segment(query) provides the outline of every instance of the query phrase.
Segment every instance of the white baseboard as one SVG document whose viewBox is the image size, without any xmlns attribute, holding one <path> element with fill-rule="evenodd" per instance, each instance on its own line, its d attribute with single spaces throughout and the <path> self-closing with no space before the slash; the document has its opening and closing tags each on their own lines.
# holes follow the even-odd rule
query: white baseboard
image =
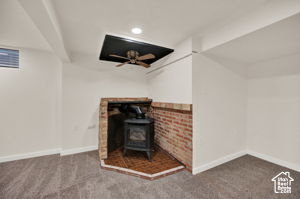
<svg viewBox="0 0 300 199">
<path fill-rule="evenodd" d="M 225 156 L 219 159 L 213 161 L 209 163 L 205 164 L 202 166 L 195 168 L 193 168 L 193 175 L 195 175 L 199 173 L 207 170 L 217 166 L 225 163 L 232 160 L 247 154 L 246 151 L 241 151 L 239 152 Z"/>
<path fill-rule="evenodd" d="M 60 148 L 52 149 L 40 151 L 27 153 L 13 155 L 0 157 L 0 163 L 24 159 L 38 157 L 43 156 L 56 154 L 60 154 L 61 156 L 68 155 L 85 152 L 96 150 L 98 149 L 98 146 L 90 146 L 86 147 L 75 148 L 71 149 L 63 150 Z"/>
<path fill-rule="evenodd" d="M 300 165 L 299 165 L 282 160 L 273 157 L 268 155 L 263 154 L 250 150 L 245 150 L 247 151 L 242 151 L 222 157 L 222 158 L 218 159 L 199 167 L 193 169 L 193 173 L 194 175 L 212 168 L 225 163 L 232 160 L 242 156 L 248 154 L 253 156 L 264 160 L 287 168 L 300 172 Z M 0 163 L 18 160 L 29 158 L 44 156 L 48 155 L 59 154 L 62 156 L 68 155 L 85 152 L 96 150 L 98 149 L 98 146 L 89 146 L 87 147 L 83 147 L 64 150 L 63 150 L 59 148 L 40 151 L 20 154 L 13 155 L 0 157 Z"/>
<path fill-rule="evenodd" d="M 40 151 L 27 153 L 13 155 L 0 157 L 0 163 L 4 162 L 8 162 L 11 161 L 24 159 L 36 157 L 44 156 L 48 155 L 59 154 L 61 150 L 60 148 L 55 148 L 57 149 L 52 149 Z"/>
<path fill-rule="evenodd" d="M 202 172 L 217 166 L 225 163 L 232 160 L 247 154 L 264 160 L 281 166 L 300 172 L 300 165 L 299 165 L 282 160 L 278 159 L 268 155 L 263 154 L 250 150 L 244 150 L 246 151 L 241 151 L 237 153 L 231 154 L 216 160 L 199 167 L 193 169 L 193 173 L 194 175 Z"/>
<path fill-rule="evenodd" d="M 98 149 L 98 145 L 96 146 L 91 146 L 85 147 L 75 148 L 64 150 L 61 151 L 60 154 L 62 156 L 74 154 L 85 152 L 96 150 Z"/>
<path fill-rule="evenodd" d="M 250 155 L 264 160 L 281 166 L 294 170 L 300 172 L 300 165 L 299 165 L 282 160 L 275 158 L 271 156 L 259 153 L 251 150 L 247 150 L 247 154 L 249 154 Z"/>
</svg>

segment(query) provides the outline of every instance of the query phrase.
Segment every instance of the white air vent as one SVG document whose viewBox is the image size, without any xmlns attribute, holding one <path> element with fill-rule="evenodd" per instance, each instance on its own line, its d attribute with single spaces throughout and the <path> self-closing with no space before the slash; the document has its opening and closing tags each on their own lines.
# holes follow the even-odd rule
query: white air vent
<svg viewBox="0 0 300 199">
<path fill-rule="evenodd" d="M 19 68 L 19 50 L 15 50 L 9 49 L 0 48 L 0 67 L 4 67 Z"/>
</svg>

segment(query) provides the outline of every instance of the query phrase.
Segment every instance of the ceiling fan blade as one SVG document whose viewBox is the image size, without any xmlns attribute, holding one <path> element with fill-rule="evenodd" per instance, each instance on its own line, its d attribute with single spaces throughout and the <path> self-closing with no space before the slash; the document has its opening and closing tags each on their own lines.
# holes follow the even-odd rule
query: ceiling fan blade
<svg viewBox="0 0 300 199">
<path fill-rule="evenodd" d="M 136 61 L 137 64 L 142 66 L 146 68 L 149 68 L 150 66 L 150 65 L 140 61 Z"/>
<path fill-rule="evenodd" d="M 116 65 L 116 67 L 120 67 L 126 64 L 130 63 L 130 61 L 129 61 Z"/>
<path fill-rule="evenodd" d="M 114 57 L 118 58 L 125 59 L 129 60 L 129 58 L 117 55 L 112 54 L 108 55 Z"/>
<path fill-rule="evenodd" d="M 156 58 L 154 57 L 156 56 L 150 53 L 145 55 L 144 55 L 137 58 L 137 60 L 143 60 Z"/>
</svg>

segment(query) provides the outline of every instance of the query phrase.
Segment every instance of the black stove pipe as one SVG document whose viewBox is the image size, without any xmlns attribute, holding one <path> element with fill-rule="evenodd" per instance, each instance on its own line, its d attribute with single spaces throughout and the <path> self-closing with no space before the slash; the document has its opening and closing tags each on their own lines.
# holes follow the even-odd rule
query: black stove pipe
<svg viewBox="0 0 300 199">
<path fill-rule="evenodd" d="M 129 111 L 136 114 L 136 118 L 139 119 L 144 119 L 145 117 L 145 113 L 143 113 L 140 107 L 135 105 L 131 105 L 128 107 L 128 111 Z"/>
</svg>

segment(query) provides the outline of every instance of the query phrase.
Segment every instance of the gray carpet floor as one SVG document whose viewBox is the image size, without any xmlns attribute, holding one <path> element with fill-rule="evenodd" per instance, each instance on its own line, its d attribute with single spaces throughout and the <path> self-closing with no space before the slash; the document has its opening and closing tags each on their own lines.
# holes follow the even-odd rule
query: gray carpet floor
<svg viewBox="0 0 300 199">
<path fill-rule="evenodd" d="M 53 155 L 10 162 L 0 164 L 0 199 L 29 198 L 55 198 L 82 199 L 97 198 L 101 199 L 112 198 L 126 198 L 130 199 L 137 198 L 170 198 L 174 199 L 193 198 L 222 198 L 227 199 L 236 198 L 240 199 L 247 198 L 271 199 L 282 198 L 300 198 L 300 173 L 262 160 L 248 155 L 239 158 L 194 176 L 185 171 L 153 181 L 149 181 L 111 171 L 107 171 L 100 168 L 97 151 L 61 157 L 58 155 Z M 275 194 L 273 191 L 273 182 L 270 180 L 281 171 L 291 171 L 291 176 L 295 180 L 292 184 L 292 194 Z"/>
</svg>

